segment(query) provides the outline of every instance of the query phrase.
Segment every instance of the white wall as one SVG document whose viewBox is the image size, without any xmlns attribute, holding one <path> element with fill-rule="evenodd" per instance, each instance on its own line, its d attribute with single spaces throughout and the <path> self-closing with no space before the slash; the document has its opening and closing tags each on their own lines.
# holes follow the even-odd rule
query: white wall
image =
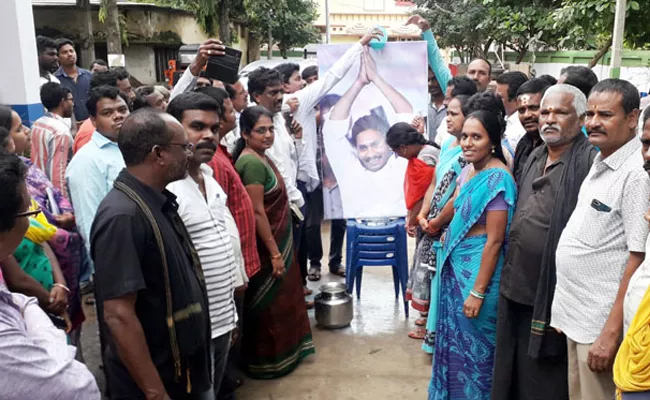
<svg viewBox="0 0 650 400">
<path fill-rule="evenodd" d="M 144 84 L 150 85 L 156 83 L 155 59 L 153 47 L 142 45 L 132 45 L 128 46 L 123 46 L 123 51 L 125 55 L 126 67 L 132 75 Z"/>
</svg>

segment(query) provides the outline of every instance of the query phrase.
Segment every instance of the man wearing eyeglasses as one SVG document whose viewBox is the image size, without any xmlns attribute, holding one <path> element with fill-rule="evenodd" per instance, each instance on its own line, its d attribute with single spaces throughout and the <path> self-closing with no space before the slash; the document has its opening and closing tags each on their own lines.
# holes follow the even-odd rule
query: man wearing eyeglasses
<svg viewBox="0 0 650 400">
<path fill-rule="evenodd" d="M 65 333 L 55 328 L 47 316 L 40 308 L 35 298 L 8 292 L 0 273 L 0 361 L 0 399 L 50 398 L 55 394 L 58 398 L 99 400 L 101 396 L 94 378 L 88 369 L 82 364 L 74 360 L 75 351 L 67 345 Z M 2 192 L 0 199 L 0 261 L 4 260 L 14 252 L 29 227 L 28 217 L 39 211 L 29 211 L 30 200 L 25 183 L 25 164 L 16 156 L 0 152 L 0 185 Z"/>
<path fill-rule="evenodd" d="M 92 223 L 99 205 L 108 192 L 112 189 L 113 183 L 119 173 L 125 166 L 124 160 L 117 144 L 118 134 L 129 112 L 126 102 L 120 97 L 118 87 L 100 86 L 91 90 L 87 106 L 95 130 L 89 143 L 78 151 L 70 162 L 66 171 L 66 176 L 70 197 L 74 207 L 77 226 L 89 252 L 90 232 Z M 92 276 L 93 270 L 92 265 L 89 270 L 81 272 L 80 283 L 88 282 Z"/>
<path fill-rule="evenodd" d="M 178 211 L 176 196 L 166 189 L 169 184 L 185 178 L 192 146 L 181 124 L 171 116 L 149 107 L 135 112 L 126 119 L 118 137 L 118 144 L 126 165 L 115 181 L 114 187 L 100 204 L 91 232 L 91 253 L 96 269 L 95 289 L 100 323 L 109 330 L 104 351 L 104 362 L 108 388 L 112 398 L 183 399 L 214 400 L 210 362 L 210 316 L 204 275 L 197 251 Z"/>
</svg>

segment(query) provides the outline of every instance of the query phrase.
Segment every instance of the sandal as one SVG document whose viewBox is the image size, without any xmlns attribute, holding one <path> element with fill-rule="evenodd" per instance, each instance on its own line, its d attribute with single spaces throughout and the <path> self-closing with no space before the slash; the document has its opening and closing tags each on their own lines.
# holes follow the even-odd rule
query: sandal
<svg viewBox="0 0 650 400">
<path fill-rule="evenodd" d="M 335 270 L 330 270 L 330 274 L 332 274 L 341 277 L 346 277 L 346 271 L 345 267 L 341 266 L 340 266 Z"/>
<path fill-rule="evenodd" d="M 408 337 L 414 339 L 418 340 L 422 340 L 425 338 L 426 334 L 426 330 L 420 327 L 419 327 L 412 331 L 408 334 Z"/>
<path fill-rule="evenodd" d="M 426 316 L 415 320 L 415 325 L 419 327 L 423 327 L 426 326 L 427 320 Z"/>
<path fill-rule="evenodd" d="M 308 275 L 308 279 L 311 281 L 319 281 L 321 278 L 321 271 L 318 269 L 313 267 L 309 269 Z"/>
<path fill-rule="evenodd" d="M 313 292 L 313 291 L 307 287 L 305 286 L 303 289 L 304 296 L 308 296 L 314 293 Z"/>
</svg>

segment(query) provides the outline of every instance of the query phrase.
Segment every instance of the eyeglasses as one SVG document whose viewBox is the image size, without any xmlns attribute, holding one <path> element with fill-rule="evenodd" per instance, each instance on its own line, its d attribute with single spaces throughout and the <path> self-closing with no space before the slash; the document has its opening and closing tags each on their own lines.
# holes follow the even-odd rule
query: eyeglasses
<svg viewBox="0 0 650 400">
<path fill-rule="evenodd" d="M 36 210 L 32 210 L 24 212 L 19 213 L 15 215 L 15 218 L 27 217 L 31 217 L 40 214 L 42 211 L 40 208 Z"/>
<path fill-rule="evenodd" d="M 184 150 L 189 152 L 193 151 L 194 145 L 194 144 L 189 142 L 187 143 L 183 143 L 171 142 L 167 144 L 169 145 L 173 145 L 182 147 Z"/>
</svg>

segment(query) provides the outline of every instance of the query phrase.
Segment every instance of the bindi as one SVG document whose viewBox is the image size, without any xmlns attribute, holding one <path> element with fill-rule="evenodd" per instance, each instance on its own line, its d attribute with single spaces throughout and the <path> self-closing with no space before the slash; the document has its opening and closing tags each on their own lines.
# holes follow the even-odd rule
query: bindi
<svg viewBox="0 0 650 400">
<path fill-rule="evenodd" d="M 526 94 L 520 96 L 520 100 L 523 106 L 527 106 L 528 105 L 530 100 L 530 96 Z"/>
</svg>

